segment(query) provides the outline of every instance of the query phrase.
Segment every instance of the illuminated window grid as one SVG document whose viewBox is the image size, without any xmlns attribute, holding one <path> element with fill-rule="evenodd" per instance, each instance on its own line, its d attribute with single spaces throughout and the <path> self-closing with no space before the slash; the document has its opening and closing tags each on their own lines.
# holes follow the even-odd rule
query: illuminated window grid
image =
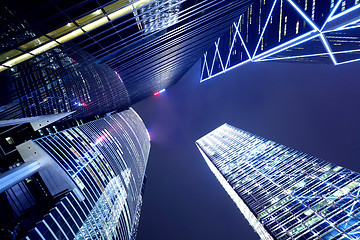
<svg viewBox="0 0 360 240">
<path fill-rule="evenodd" d="M 0 72 L 12 67 L 59 45 L 67 42 L 87 32 L 91 31 L 139 8 L 145 4 L 151 2 L 151 0 L 140 0 L 125 4 L 127 3 L 122 0 L 116 2 L 95 11 L 87 15 L 65 25 L 45 35 L 31 41 L 19 47 L 19 49 L 14 49 L 6 52 L 0 56 L 0 61 L 3 62 L 0 67 Z"/>
<path fill-rule="evenodd" d="M 141 148 L 142 144 L 140 144 L 140 138 L 135 138 L 139 141 L 136 146 L 130 136 L 127 132 L 129 131 L 135 135 L 141 134 L 145 134 L 146 130 L 141 131 L 136 127 L 141 119 L 133 112 L 127 112 L 127 117 L 133 117 L 129 124 L 126 118 L 120 114 L 101 119 L 76 127 L 36 140 L 37 143 L 44 149 L 69 173 L 86 197 L 85 203 L 79 203 L 75 197 L 76 205 L 80 206 L 84 215 L 89 217 L 82 219 L 82 225 L 77 234 L 78 238 L 83 238 L 87 236 L 92 236 L 98 239 L 111 238 L 118 235 L 121 240 L 128 237 L 132 231 L 132 220 L 137 204 L 130 201 L 126 201 L 127 198 L 138 199 L 140 189 L 134 183 L 133 178 L 140 175 L 135 168 L 145 164 L 146 154 L 135 154 L 136 158 L 135 165 L 125 161 L 118 150 L 126 143 L 131 151 L 138 153 L 137 148 Z M 128 192 L 126 192 L 119 177 L 121 174 L 124 180 L 127 185 Z M 108 127 L 112 128 L 112 134 L 113 136 L 109 135 Z M 128 164 L 134 169 L 134 172 L 129 171 Z M 123 169 L 121 173 L 114 174 L 119 171 L 114 169 Z M 119 141 L 115 136 L 121 136 L 122 141 Z M 41 230 L 38 230 L 38 235 L 41 236 Z M 51 231 L 51 224 L 47 229 Z M 116 202 L 113 198 L 119 199 Z M 72 232 L 77 232 L 75 228 Z M 146 169 L 143 165 L 142 169 Z"/>
<path fill-rule="evenodd" d="M 359 174 L 273 142 L 236 129 L 228 125 L 224 125 L 196 142 L 210 156 L 211 161 L 232 186 L 234 190 L 247 204 L 259 220 L 277 239 L 306 237 L 310 239 L 317 236 L 328 237 L 339 234 L 350 239 L 357 239 L 360 232 L 359 225 L 360 208 L 359 195 Z"/>
<path fill-rule="evenodd" d="M 88 39 L 83 41 L 87 43 L 87 48 L 91 47 L 94 44 L 102 48 L 91 53 L 100 58 L 110 53 L 109 51 L 114 51 L 119 49 L 123 46 L 130 44 L 130 42 L 135 42 L 143 37 L 140 31 L 125 37 L 118 35 L 133 25 L 128 24 L 131 23 L 132 19 L 128 19 L 115 24 L 113 20 L 115 20 L 120 17 L 126 14 L 139 10 L 147 9 L 140 14 L 136 15 L 142 17 L 141 21 L 137 24 L 143 24 L 147 19 L 152 18 L 155 10 L 148 7 L 156 0 L 143 0 L 135 1 L 126 4 L 125 8 L 129 10 L 131 6 L 131 11 L 121 11 L 124 9 L 121 9 L 115 12 L 121 12 L 124 14 L 115 18 L 111 16 L 115 14 L 110 12 L 124 6 L 124 0 L 121 0 L 107 6 L 106 6 L 79 19 L 74 21 L 75 22 L 81 22 L 82 25 L 87 24 L 91 21 L 103 23 L 100 25 L 96 25 L 88 31 L 86 31 L 82 28 L 85 33 L 95 29 L 107 23 L 111 23 L 111 27 L 101 32 L 94 35 L 87 35 Z M 161 8 L 158 14 L 170 11 L 172 8 L 180 6 L 180 4 L 186 0 L 177 0 L 176 4 L 167 6 L 167 1 L 162 1 L 156 8 Z M 53 39 L 55 36 L 59 36 L 64 32 L 72 30 L 73 26 L 71 24 L 74 22 L 69 22 L 71 23 L 60 28 L 46 35 L 51 34 Z M 15 52 L 20 53 L 21 51 L 14 49 L 0 55 L 0 62 L 11 57 L 16 57 Z M 38 42 L 38 44 L 42 44 L 44 42 L 49 41 L 49 36 L 43 36 L 30 42 L 26 48 L 35 47 L 34 42 Z M 115 40 L 105 46 L 100 43 L 97 39 L 100 35 L 102 40 L 116 36 L 116 40 Z M 100 17 L 104 18 L 109 17 L 109 22 L 103 21 L 99 21 L 102 19 L 95 20 Z M 8 69 L 8 66 L 0 67 L 0 71 Z M 14 63 L 14 66 L 19 63 L 23 62 L 23 61 Z M 184 20 L 190 16 L 186 16 L 181 20 Z M 104 16 L 102 12 L 107 12 Z M 29 59 L 24 58 L 24 62 Z M 106 36 L 102 35 L 106 32 Z M 89 39 L 93 40 L 89 43 Z M 81 45 L 81 43 L 77 43 L 77 45 Z M 81 35 L 74 36 L 75 38 Z M 50 49 L 52 48 L 47 48 L 46 51 Z M 53 47 L 59 46 L 59 44 Z M 110 20 L 109 16 L 112 17 Z M 72 37 L 69 41 L 73 39 Z M 169 26 L 167 25 L 162 27 Z"/>
<path fill-rule="evenodd" d="M 104 211 L 104 209 L 100 210 L 103 211 Z M 83 173 L 83 171 L 80 172 Z M 89 176 L 88 175 L 88 177 L 89 177 Z M 93 206 L 92 205 L 92 207 L 93 207 Z M 97 221 L 98 221 L 98 220 L 97 219 Z"/>
<path fill-rule="evenodd" d="M 200 82 L 208 80 L 234 68 L 250 62 L 268 61 L 289 60 L 296 61 L 313 57 L 324 57 L 324 59 L 329 57 L 334 65 L 344 64 L 359 61 L 360 57 L 350 60 L 337 61 L 336 56 L 343 54 L 352 54 L 360 51 L 360 49 L 356 49 L 336 51 L 333 50 L 329 43 L 331 36 L 327 36 L 328 33 L 343 31 L 360 27 L 359 23 L 360 18 L 350 15 L 358 12 L 360 17 L 360 6 L 358 1 L 350 4 L 346 3 L 344 8 L 345 0 L 337 0 L 335 5 L 330 8 L 327 19 L 322 26 L 318 26 L 313 19 L 310 19 L 306 11 L 300 8 L 299 5 L 292 0 L 285 0 L 298 14 L 298 16 L 286 16 L 289 17 L 298 17 L 314 29 L 309 32 L 297 36 L 299 29 L 297 24 L 297 29 L 293 39 L 286 42 L 282 42 L 273 48 L 261 53 L 258 53 L 259 46 L 263 44 L 264 40 L 263 36 L 268 26 L 271 22 L 275 5 L 281 0 L 272 0 L 272 6 L 268 5 L 270 11 L 261 32 L 258 38 L 255 50 L 249 59 L 233 65 L 228 63 L 234 47 L 234 41 L 238 36 L 244 43 L 244 47 L 245 53 L 249 54 L 247 44 L 248 34 L 256 35 L 250 31 L 246 23 L 240 22 L 241 18 L 245 18 L 246 14 L 240 16 L 238 23 L 234 23 L 236 33 L 233 37 L 230 29 L 230 39 L 234 39 L 229 51 L 226 49 L 219 49 L 218 46 L 220 38 L 208 51 L 215 52 L 214 59 L 207 58 L 207 51 L 203 57 L 203 64 Z M 306 54 L 284 57 L 270 57 L 276 54 L 285 51 L 303 43 L 312 40 L 317 37 L 321 42 L 324 48 L 322 53 Z M 215 59 L 218 54 L 222 54 L 229 53 L 225 67 L 220 71 L 212 72 L 211 60 L 213 64 Z M 335 28 L 331 27 L 331 23 L 339 19 L 343 21 L 342 26 L 341 24 Z M 266 8 L 261 6 L 258 13 L 260 21 L 262 12 L 266 12 Z M 353 19 L 350 23 L 346 17 L 347 14 Z M 279 32 L 281 32 L 282 23 L 279 26 Z M 237 51 L 237 54 L 243 54 L 243 51 Z M 350 41 L 344 38 L 343 42 Z M 242 39 L 246 39 L 245 43 Z M 324 14 L 320 12 L 317 14 Z M 210 67 L 211 71 L 208 70 Z"/>
<path fill-rule="evenodd" d="M 47 114 L 56 114 L 62 112 L 76 111 L 75 115 L 79 117 L 83 117 L 89 114 L 89 108 L 100 115 L 104 111 L 112 111 L 114 107 L 118 108 L 128 104 L 127 99 L 118 97 L 128 95 L 122 80 L 118 81 L 119 77 L 114 71 L 107 66 L 94 63 L 95 59 L 83 51 L 70 57 L 69 51 L 58 47 L 57 48 L 46 52 L 45 65 L 41 62 L 43 58 L 39 57 L 34 58 L 31 62 L 27 62 L 17 66 L 10 71 L 11 77 L 14 81 L 17 91 L 13 91 L 9 98 L 15 99 L 19 98 L 24 111 L 17 110 L 19 117 L 40 115 Z M 110 85 L 113 93 L 108 96 L 98 94 L 106 92 Z M 0 117 L 6 118 L 10 111 L 0 112 Z M 31 69 L 31 72 L 24 73 L 23 69 Z M 63 64 L 63 61 L 69 62 L 69 65 Z M 97 81 L 97 85 L 98 91 L 94 87 Z M 81 58 L 86 58 L 84 63 Z M 53 62 L 48 60 L 53 58 Z M 78 105 L 80 101 L 83 105 Z M 64 86 L 72 86 L 66 88 Z M 96 96 L 104 96 L 101 98 Z M 122 102 L 117 102 L 122 99 Z M 99 74 L 92 74 L 95 72 Z"/>
<path fill-rule="evenodd" d="M 98 183 L 96 183 L 94 178 L 90 173 L 94 171 L 87 168 L 83 168 L 73 177 L 81 190 L 84 192 L 88 199 L 89 209 L 92 209 L 96 207 L 102 207 L 97 205 L 96 203 L 102 194 L 100 189 Z M 66 144 L 65 140 L 67 139 L 63 138 L 64 142 L 60 139 L 54 139 L 48 142 L 58 143 L 53 145 L 57 149 L 53 149 L 55 153 L 61 152 L 63 153 L 67 151 L 68 155 L 71 155 L 70 151 L 65 148 L 61 149 L 61 146 L 65 145 L 66 146 L 71 146 L 70 143 Z M 66 164 L 69 168 L 69 165 L 73 165 L 75 159 L 78 158 L 77 156 L 66 158 L 59 156 L 54 155 L 52 156 L 54 159 L 58 159 L 65 160 Z M 99 232 L 101 233 L 101 227 L 107 223 L 103 217 L 95 221 L 101 223 L 97 227 Z M 65 169 L 69 169 L 63 166 L 59 160 L 59 164 Z M 79 186 L 79 181 L 83 183 L 83 187 Z M 89 216 L 95 217 L 92 211 Z M 76 176 L 76 175 L 78 175 L 78 182 Z M 105 185 L 101 184 L 103 187 Z M 44 147 L 46 146 L 41 146 Z"/>
</svg>

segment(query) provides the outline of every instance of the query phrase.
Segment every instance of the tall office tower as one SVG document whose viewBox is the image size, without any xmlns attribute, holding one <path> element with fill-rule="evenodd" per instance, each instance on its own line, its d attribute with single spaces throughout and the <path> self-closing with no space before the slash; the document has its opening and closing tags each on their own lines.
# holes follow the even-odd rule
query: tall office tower
<svg viewBox="0 0 360 240">
<path fill-rule="evenodd" d="M 150 139 L 143 122 L 133 109 L 115 113 L 93 121 L 39 138 L 27 141 L 16 146 L 17 158 L 13 158 L 13 163 L 7 168 L 1 168 L 0 183 L 0 200 L 1 204 L 0 225 L 0 233 L 1 239 L 132 239 L 136 233 L 142 200 L 144 177 L 150 146 Z"/>
<path fill-rule="evenodd" d="M 37 86 L 34 90 L 42 93 L 40 102 L 30 107 L 37 109 L 35 114 L 54 113 L 53 105 L 62 106 L 56 111 L 61 112 L 63 108 L 74 108 L 87 110 L 85 105 L 75 106 L 94 98 L 95 93 L 85 87 L 81 88 L 75 86 L 91 84 L 100 85 L 113 85 L 115 93 L 124 83 L 127 93 L 112 96 L 110 91 L 105 87 L 106 96 L 113 100 L 129 98 L 129 105 L 137 102 L 168 86 L 175 84 L 192 65 L 198 60 L 209 45 L 216 40 L 249 5 L 251 0 L 220 1 L 202 0 L 99 0 L 50 1 L 36 0 L 31 2 L 22 0 L 4 0 L 2 4 L 0 23 L 1 27 L 0 38 L 0 78 L 11 76 L 10 80 L 1 82 L 2 90 L 15 85 L 11 90 L 15 93 L 21 92 L 24 85 Z M 47 94 L 63 84 L 59 79 L 69 81 L 69 87 L 63 86 L 69 92 L 53 98 Z M 66 98 L 73 95 L 76 101 L 67 101 L 70 105 L 66 107 Z M 15 104 L 9 104 L 0 109 L 10 109 Z M 8 81 L 20 81 L 20 85 L 12 84 Z M 64 57 L 66 63 L 66 68 L 62 63 Z M 76 75 L 75 79 L 65 76 Z M 80 71 L 78 64 L 83 66 Z M 52 73 L 50 78 L 48 72 Z"/>
<path fill-rule="evenodd" d="M 85 51 L 78 51 L 75 53 L 59 46 L 31 59 L 31 60 L 14 66 L 11 71 L 7 71 L 8 75 L 4 76 L 0 99 L 1 104 L 0 115 L 0 119 L 5 119 L 22 118 L 63 113 L 73 113 L 65 119 L 74 118 L 78 119 L 96 115 L 100 115 L 111 111 L 127 109 L 130 104 L 129 96 L 121 77 L 105 64 L 96 63 L 94 58 Z"/>
<path fill-rule="evenodd" d="M 273 61 L 279 61 L 317 63 L 343 64 L 360 60 L 359 52 L 360 48 L 360 8 L 359 1 L 337 0 L 318 0 L 310 1 L 276 0 L 267 1 L 261 0 L 253 3 L 233 24 L 224 35 L 217 39 L 210 49 L 204 54 L 201 81 L 206 80 L 225 71 L 250 62 Z"/>
<path fill-rule="evenodd" d="M 360 202 L 359 198 L 360 188 L 360 174 L 274 142 L 228 125 L 224 124 L 198 140 L 196 144 L 209 167 L 236 204 L 250 224 L 262 239 L 360 239 Z"/>
</svg>

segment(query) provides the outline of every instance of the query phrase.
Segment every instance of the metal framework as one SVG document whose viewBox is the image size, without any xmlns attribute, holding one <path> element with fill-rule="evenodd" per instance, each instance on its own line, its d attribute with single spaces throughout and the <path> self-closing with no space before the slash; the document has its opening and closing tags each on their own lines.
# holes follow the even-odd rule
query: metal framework
<svg viewBox="0 0 360 240">
<path fill-rule="evenodd" d="M 275 0 L 270 3 L 261 0 L 249 7 L 248 11 L 240 16 L 237 22 L 233 23 L 228 32 L 219 38 L 203 56 L 202 63 L 201 82 L 209 79 L 234 68 L 250 62 L 275 61 L 287 61 L 321 63 L 332 63 L 336 65 L 360 61 L 360 6 L 359 1 L 348 1 L 344 0 L 328 1 L 296 2 L 292 0 Z"/>
</svg>

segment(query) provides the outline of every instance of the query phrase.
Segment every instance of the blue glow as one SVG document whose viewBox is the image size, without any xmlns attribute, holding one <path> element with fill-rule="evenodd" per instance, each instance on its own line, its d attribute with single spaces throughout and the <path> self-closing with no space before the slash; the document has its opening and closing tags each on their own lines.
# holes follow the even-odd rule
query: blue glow
<svg viewBox="0 0 360 240">
<path fill-rule="evenodd" d="M 222 61 L 219 49 L 218 47 L 219 45 L 220 37 L 218 40 L 218 43 L 215 43 L 216 49 L 216 53 L 217 51 L 218 55 L 221 65 L 223 71 L 224 71 L 224 67 Z"/>
<path fill-rule="evenodd" d="M 330 55 L 327 53 L 320 53 L 316 54 L 312 54 L 304 55 L 293 56 L 277 58 L 271 58 L 265 59 L 267 58 L 263 58 L 259 60 L 258 61 L 258 62 L 267 61 L 281 60 L 292 59 L 299 58 L 312 57 L 319 56 Z"/>
<path fill-rule="evenodd" d="M 250 62 L 252 61 L 249 59 L 245 61 L 231 67 L 226 69 L 223 71 L 213 75 L 205 79 L 200 80 L 200 83 L 208 80 L 221 74 L 231 70 L 237 67 Z"/>
<path fill-rule="evenodd" d="M 359 24 L 360 23 L 360 19 L 357 19 L 349 23 L 332 30 L 324 31 L 322 32 L 325 33 L 339 31 L 350 29 L 356 28 L 360 27 L 360 25 L 350 26 L 357 23 Z"/>
<path fill-rule="evenodd" d="M 151 137 L 150 133 L 148 129 L 146 129 L 148 136 L 149 141 L 151 141 Z"/>
<path fill-rule="evenodd" d="M 212 63 L 209 75 L 212 75 L 213 68 L 215 61 L 216 57 L 216 53 L 217 49 L 215 47 L 215 51 L 214 56 L 212 60 Z M 215 45 L 216 47 L 216 42 Z"/>
<path fill-rule="evenodd" d="M 319 32 L 320 32 L 320 30 L 304 12 L 291 0 L 288 0 L 288 1 L 295 9 L 312 27 Z"/>
<path fill-rule="evenodd" d="M 249 52 L 243 39 L 238 29 L 239 25 L 240 27 L 240 22 L 241 18 L 240 17 L 239 22 L 237 28 L 234 22 L 234 24 L 236 28 L 236 32 L 238 35 L 242 43 L 247 54 L 250 60 L 251 59 L 252 61 L 252 57 L 251 57 Z"/>
<path fill-rule="evenodd" d="M 264 58 L 257 60 L 257 62 L 270 61 L 281 60 L 292 59 L 299 58 L 312 57 L 328 55 L 330 54 L 326 52 L 326 53 L 311 54 L 305 55 L 301 55 L 285 57 L 277 58 Z M 360 49 L 356 49 L 354 50 L 350 50 L 335 52 L 331 52 L 334 54 L 332 55 L 347 53 L 359 52 L 360 50 Z M 337 62 L 336 66 L 337 65 L 341 64 L 344 62 Z M 358 61 L 358 59 L 354 59 L 356 60 L 349 60 L 352 61 Z M 348 62 L 347 60 L 346 63 Z"/>
<path fill-rule="evenodd" d="M 165 89 L 162 89 L 158 92 L 161 93 L 162 93 L 166 91 Z"/>
<path fill-rule="evenodd" d="M 277 0 L 275 0 L 273 4 L 269 14 L 267 18 L 266 22 L 262 30 L 262 32 L 260 36 L 259 40 L 256 46 L 252 59 L 254 58 L 258 48 L 263 37 L 263 35 L 265 31 L 269 21 L 271 17 L 273 11 L 276 4 Z"/>
<path fill-rule="evenodd" d="M 204 63 L 202 67 L 201 78 L 200 79 L 204 78 L 203 77 L 203 75 L 205 68 L 206 65 L 207 67 L 207 62 L 206 55 L 207 57 L 207 52 L 205 52 L 204 55 L 204 62 L 203 60 Z M 209 72 L 208 73 L 209 75 Z"/>
<path fill-rule="evenodd" d="M 333 54 L 335 54 L 348 53 L 359 52 L 360 50 L 360 49 L 356 49 L 352 50 L 348 50 L 336 52 L 333 52 Z"/>
<path fill-rule="evenodd" d="M 336 60 L 332 52 L 328 43 L 326 39 L 322 33 L 320 33 L 320 37 L 322 42 L 329 54 L 332 61 L 335 65 L 337 64 Z"/>
<path fill-rule="evenodd" d="M 335 30 L 338 31 L 346 30 L 350 29 L 359 28 L 360 26 L 360 25 L 355 25 L 357 26 L 350 26 L 348 27 L 344 26 L 346 27 L 341 27 Z M 357 20 L 357 22 L 360 21 L 360 20 Z M 329 32 L 331 32 L 330 30 Z"/>
<path fill-rule="evenodd" d="M 335 64 L 338 65 L 349 63 L 356 62 L 360 61 L 360 57 L 359 59 L 356 59 L 342 62 L 338 63 Z"/>
<path fill-rule="evenodd" d="M 326 20 L 323 25 L 321 29 L 321 31 L 322 31 L 333 15 L 337 9 L 340 5 L 340 4 L 342 1 L 343 0 L 338 0 L 337 4 L 335 6 Z"/>
<path fill-rule="evenodd" d="M 254 53 L 250 53 L 240 32 L 243 15 L 240 16 L 237 21 L 233 23 L 234 31 L 233 39 L 231 39 L 231 44 L 225 65 L 222 60 L 221 55 L 223 53 L 219 47 L 220 38 L 214 43 L 215 47 L 214 57 L 212 60 L 211 70 L 209 64 L 206 58 L 208 57 L 207 52 L 204 55 L 204 63 L 202 67 L 201 78 L 200 83 L 220 74 L 249 62 L 256 62 L 280 60 L 300 58 L 323 56 L 329 56 L 333 64 L 336 65 L 360 61 L 360 59 L 355 59 L 338 63 L 335 54 L 356 52 L 360 51 L 360 49 L 335 52 L 332 50 L 325 33 L 345 30 L 349 29 L 360 28 L 360 14 L 358 18 L 354 11 L 359 11 L 360 7 L 360 4 L 354 6 L 340 13 L 336 14 L 336 12 L 339 8 L 344 0 L 334 0 L 333 7 L 325 21 L 319 28 L 316 23 L 300 8 L 298 6 L 296 1 L 292 0 L 287 0 L 291 7 L 314 29 L 310 31 L 264 52 L 257 54 L 262 40 L 269 24 L 278 0 L 274 0 L 264 25 L 261 30 L 261 33 L 255 48 Z M 318 37 L 321 37 L 319 39 L 324 47 L 323 52 L 318 53 L 296 56 L 268 58 L 278 53 L 294 47 Z M 232 53 L 235 46 L 236 37 L 239 37 L 249 59 L 230 67 L 229 66 Z M 337 26 L 331 26 L 326 31 L 329 22 L 348 14 L 348 13 L 352 13 L 352 19 L 337 23 Z M 214 66 L 217 57 L 219 57 L 222 71 L 213 74 Z M 208 76 L 204 80 L 205 67 L 207 70 Z"/>
<path fill-rule="evenodd" d="M 296 46 L 302 43 L 310 40 L 314 38 L 319 36 L 319 34 L 314 35 L 299 42 L 297 42 L 295 41 L 297 41 L 312 34 L 316 32 L 317 31 L 313 30 L 300 36 L 282 44 L 267 51 L 256 56 L 256 60 L 254 61 L 259 61 L 265 58 L 280 52 L 292 47 Z M 283 47 L 289 44 L 294 43 L 292 42 L 296 42 L 297 43 L 295 43 L 284 48 Z M 273 51 L 277 49 L 280 49 L 274 52 Z"/>
<path fill-rule="evenodd" d="M 232 51 L 232 49 L 233 49 L 236 37 L 236 35 L 235 33 L 233 40 L 232 38 L 232 42 L 229 52 L 228 57 L 226 63 L 225 68 L 226 70 L 229 64 Z M 238 25 L 237 26 L 235 22 L 233 23 L 235 27 L 236 31 L 238 31 L 237 28 L 239 26 L 242 16 L 240 16 L 238 21 Z"/>
<path fill-rule="evenodd" d="M 329 19 L 329 22 L 334 20 L 351 12 L 359 8 L 360 8 L 360 4 L 356 5 L 347 10 L 344 11 L 334 16 Z"/>
<path fill-rule="evenodd" d="M 218 46 L 220 39 L 219 37 L 216 43 L 215 41 L 215 50 L 214 57 L 213 59 L 211 68 L 209 76 L 210 75 L 212 75 L 213 68 L 215 63 L 216 57 L 217 54 L 218 56 L 222 67 L 222 71 L 224 71 L 224 68 L 221 58 L 219 51 Z"/>
</svg>

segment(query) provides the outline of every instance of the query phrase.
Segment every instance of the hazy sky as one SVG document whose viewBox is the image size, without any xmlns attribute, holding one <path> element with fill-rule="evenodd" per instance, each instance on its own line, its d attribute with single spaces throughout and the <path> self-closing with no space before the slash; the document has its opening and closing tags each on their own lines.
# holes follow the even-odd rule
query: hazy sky
<svg viewBox="0 0 360 240">
<path fill-rule="evenodd" d="M 178 83 L 168 89 L 163 94 L 149 98 L 135 105 L 135 109 L 143 119 L 152 137 L 152 145 L 147 170 L 147 181 L 137 240 L 147 240 L 234 239 L 259 239 L 225 191 L 218 182 L 205 163 L 195 145 L 196 140 L 225 122 L 242 129 L 304 152 L 359 172 L 360 168 L 360 63 L 337 66 L 330 65 L 283 63 L 254 63 L 245 65 L 200 84 L 200 63 L 198 62 Z"/>
</svg>

